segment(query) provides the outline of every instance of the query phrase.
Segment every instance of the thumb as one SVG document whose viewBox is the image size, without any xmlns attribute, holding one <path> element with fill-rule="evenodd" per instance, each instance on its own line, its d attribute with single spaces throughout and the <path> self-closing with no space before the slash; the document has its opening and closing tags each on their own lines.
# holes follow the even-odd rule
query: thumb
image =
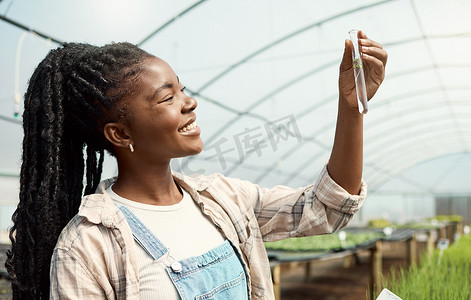
<svg viewBox="0 0 471 300">
<path fill-rule="evenodd" d="M 343 71 L 347 70 L 351 68 L 352 68 L 353 61 L 352 60 L 352 54 L 353 44 L 351 40 L 347 39 L 345 41 L 345 46 L 342 61 L 340 65 L 340 70 Z"/>
</svg>

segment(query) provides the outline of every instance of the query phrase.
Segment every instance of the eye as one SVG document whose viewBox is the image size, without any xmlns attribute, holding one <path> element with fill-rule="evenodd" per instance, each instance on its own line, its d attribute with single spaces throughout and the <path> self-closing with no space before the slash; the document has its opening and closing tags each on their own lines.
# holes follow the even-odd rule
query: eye
<svg viewBox="0 0 471 300">
<path fill-rule="evenodd" d="M 170 97 L 165 99 L 159 102 L 160 103 L 168 102 L 169 101 L 173 100 L 173 96 Z"/>
<path fill-rule="evenodd" d="M 169 102 L 167 101 L 172 101 L 174 97 L 172 96 L 169 97 L 159 102 L 160 103 Z M 183 87 L 179 90 L 182 92 L 184 92 L 186 88 L 186 86 Z"/>
</svg>

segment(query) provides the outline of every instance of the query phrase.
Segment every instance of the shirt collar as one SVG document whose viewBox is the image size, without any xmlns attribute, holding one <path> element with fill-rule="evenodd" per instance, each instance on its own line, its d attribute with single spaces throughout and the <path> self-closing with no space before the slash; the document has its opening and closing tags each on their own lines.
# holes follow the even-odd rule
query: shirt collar
<svg viewBox="0 0 471 300">
<path fill-rule="evenodd" d="M 117 178 L 113 177 L 102 181 L 97 188 L 96 193 L 85 196 L 82 200 L 79 210 L 78 215 L 84 217 L 90 222 L 95 224 L 99 224 L 101 223 L 107 227 L 114 227 L 121 219 L 118 207 L 114 205 L 110 197 L 106 191 L 107 188 L 113 184 L 116 179 Z"/>
<path fill-rule="evenodd" d="M 104 180 L 99 184 L 95 193 L 84 197 L 81 203 L 78 214 L 94 224 L 99 224 L 101 223 L 107 227 L 114 227 L 123 217 L 118 208 L 113 202 L 106 190 L 116 181 L 116 177 L 112 177 Z M 189 176 L 176 172 L 172 172 L 175 181 L 182 187 L 189 192 L 193 199 L 198 200 L 198 192 L 204 190 L 208 187 L 209 183 L 208 179 L 202 175 L 195 175 Z"/>
</svg>

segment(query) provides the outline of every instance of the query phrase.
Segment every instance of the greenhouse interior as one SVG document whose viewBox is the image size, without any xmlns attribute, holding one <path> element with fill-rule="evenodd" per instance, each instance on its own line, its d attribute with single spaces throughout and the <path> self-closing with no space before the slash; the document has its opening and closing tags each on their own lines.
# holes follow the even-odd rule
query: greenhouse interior
<svg viewBox="0 0 471 300">
<path fill-rule="evenodd" d="M 241 0 L 237 1 L 197 0 L 162 1 L 158 0 L 126 1 L 122 0 L 44 1 L 0 0 L 0 117 L 2 145 L 0 151 L 0 299 L 12 299 L 10 276 L 5 267 L 6 253 L 11 243 L 9 235 L 13 215 L 19 202 L 20 176 L 22 157 L 24 96 L 33 71 L 51 50 L 71 41 L 100 46 L 116 42 L 129 42 L 167 62 L 173 68 L 187 95 L 196 98 L 198 105 L 195 111 L 204 147 L 198 155 L 172 159 L 170 165 L 173 171 L 189 176 L 219 173 L 227 177 L 243 179 L 267 188 L 280 185 L 295 188 L 314 185 L 330 158 L 336 128 L 339 97 L 339 68 L 349 30 L 358 29 L 382 45 L 388 56 L 384 81 L 368 104 L 368 112 L 363 115 L 363 179 L 368 188 L 365 203 L 346 227 L 331 234 L 265 242 L 275 299 L 469 299 L 471 292 L 471 238 L 468 233 L 471 220 L 471 20 L 471 1 L 463 0 L 342 0 L 321 1 Z M 119 170 L 115 159 L 106 153 L 101 179 L 117 176 Z"/>
</svg>

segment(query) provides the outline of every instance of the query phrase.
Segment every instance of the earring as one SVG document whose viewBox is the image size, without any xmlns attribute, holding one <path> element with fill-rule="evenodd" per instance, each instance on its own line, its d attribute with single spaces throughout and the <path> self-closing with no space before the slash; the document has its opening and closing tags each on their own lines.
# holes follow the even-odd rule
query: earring
<svg viewBox="0 0 471 300">
<path fill-rule="evenodd" d="M 134 148 L 132 144 L 129 144 L 129 148 L 131 152 L 134 152 Z"/>
</svg>

